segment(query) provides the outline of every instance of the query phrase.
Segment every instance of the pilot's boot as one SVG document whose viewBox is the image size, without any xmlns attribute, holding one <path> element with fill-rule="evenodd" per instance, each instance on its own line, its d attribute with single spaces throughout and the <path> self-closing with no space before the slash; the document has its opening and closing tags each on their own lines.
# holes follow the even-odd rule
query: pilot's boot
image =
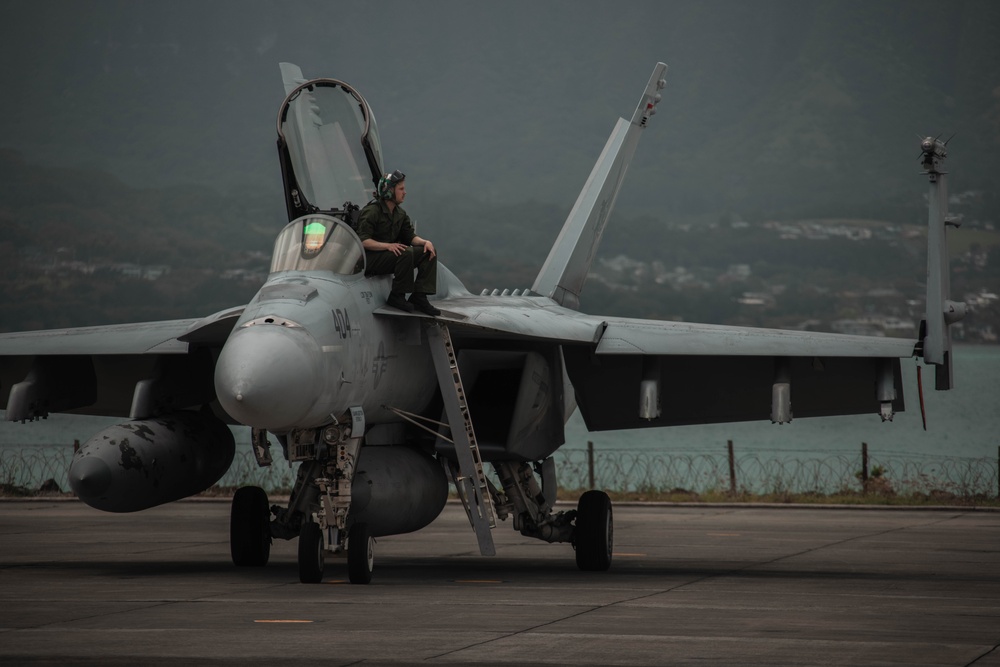
<svg viewBox="0 0 1000 667">
<path fill-rule="evenodd" d="M 417 292 L 415 292 L 410 296 L 408 305 L 417 310 L 433 317 L 440 315 L 441 311 L 432 305 L 428 300 L 426 294 Z"/>
<path fill-rule="evenodd" d="M 386 304 L 389 306 L 408 312 L 414 312 L 414 306 L 406 300 L 403 294 L 399 292 L 391 292 L 387 299 Z"/>
</svg>

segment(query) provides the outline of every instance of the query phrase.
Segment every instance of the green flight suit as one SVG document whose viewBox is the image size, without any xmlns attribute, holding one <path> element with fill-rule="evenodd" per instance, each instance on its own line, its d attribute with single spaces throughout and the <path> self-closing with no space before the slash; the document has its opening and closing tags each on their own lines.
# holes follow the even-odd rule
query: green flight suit
<svg viewBox="0 0 1000 667">
<path fill-rule="evenodd" d="M 391 213 L 384 201 L 372 201 L 361 210 L 357 225 L 357 232 L 362 241 L 369 239 L 384 243 L 401 243 L 409 246 L 399 257 L 388 251 L 366 251 L 366 276 L 393 274 L 392 292 L 434 294 L 436 290 L 437 259 L 424 252 L 423 246 L 410 246 L 415 234 L 411 220 L 404 210 L 397 205 Z M 414 280 L 414 267 L 418 272 Z"/>
</svg>

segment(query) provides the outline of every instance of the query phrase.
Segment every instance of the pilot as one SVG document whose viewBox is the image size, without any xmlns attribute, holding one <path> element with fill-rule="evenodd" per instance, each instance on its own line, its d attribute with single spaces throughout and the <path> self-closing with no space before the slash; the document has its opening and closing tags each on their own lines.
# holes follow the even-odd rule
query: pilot
<svg viewBox="0 0 1000 667">
<path fill-rule="evenodd" d="M 387 304 L 407 312 L 419 311 L 431 316 L 438 316 L 441 311 L 428 302 L 427 295 L 436 293 L 437 261 L 433 243 L 416 235 L 409 217 L 400 205 L 406 197 L 405 175 L 397 170 L 380 178 L 376 197 L 361 210 L 356 229 L 366 251 L 367 275 L 393 274 L 394 278 Z M 408 300 L 404 298 L 407 292 L 412 293 Z"/>
</svg>

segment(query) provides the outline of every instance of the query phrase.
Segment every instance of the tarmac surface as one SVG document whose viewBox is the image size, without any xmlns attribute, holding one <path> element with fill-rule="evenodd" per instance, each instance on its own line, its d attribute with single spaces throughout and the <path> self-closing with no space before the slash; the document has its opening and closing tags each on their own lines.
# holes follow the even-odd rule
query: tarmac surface
<svg viewBox="0 0 1000 667">
<path fill-rule="evenodd" d="M 1000 665 L 1000 513 L 962 510 L 615 506 L 615 560 L 609 573 L 580 572 L 571 547 L 520 537 L 504 522 L 494 531 L 499 556 L 482 558 L 461 507 L 450 504 L 440 518 L 422 532 L 377 540 L 374 580 L 368 586 L 347 584 L 345 562 L 328 558 L 323 584 L 298 583 L 295 542 L 275 541 L 268 567 L 239 569 L 231 565 L 228 542 L 229 505 L 224 502 L 181 502 L 131 515 L 104 514 L 77 502 L 0 502 L 0 665 L 299 664 L 321 660 L 328 665 L 378 664 L 725 665 Z"/>
</svg>

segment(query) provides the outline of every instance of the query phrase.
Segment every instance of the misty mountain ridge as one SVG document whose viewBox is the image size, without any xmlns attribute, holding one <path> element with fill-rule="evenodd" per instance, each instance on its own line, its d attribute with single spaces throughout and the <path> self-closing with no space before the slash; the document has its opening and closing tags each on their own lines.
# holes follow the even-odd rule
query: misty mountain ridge
<svg viewBox="0 0 1000 667">
<path fill-rule="evenodd" d="M 596 2 L 492 5 L 391 3 L 376 21 L 366 3 L 259 2 L 162 5 L 149 2 L 54 2 L 5 4 L 1 45 L 8 62 L 27 62 L 0 72 L 5 91 L 0 113 L 9 131 L 0 143 L 19 150 L 33 163 L 104 168 L 134 187 L 197 183 L 231 193 L 280 190 L 273 117 L 283 95 L 276 62 L 295 61 L 308 76 L 338 77 L 358 87 L 372 105 L 380 126 L 387 166 L 410 174 L 414 214 L 429 218 L 423 198 L 467 197 L 490 204 L 534 200 L 570 207 L 618 116 L 629 116 L 655 60 L 670 64 L 663 102 L 647 130 L 616 207 L 624 214 L 714 217 L 728 210 L 746 216 L 855 216 L 893 219 L 926 189 L 917 162 L 917 134 L 959 131 L 951 144 L 954 191 L 983 190 L 992 216 L 1000 218 L 994 183 L 1000 132 L 1000 6 L 987 2 L 910 2 L 806 4 L 796 2 L 642 3 L 626 10 Z"/>
</svg>

